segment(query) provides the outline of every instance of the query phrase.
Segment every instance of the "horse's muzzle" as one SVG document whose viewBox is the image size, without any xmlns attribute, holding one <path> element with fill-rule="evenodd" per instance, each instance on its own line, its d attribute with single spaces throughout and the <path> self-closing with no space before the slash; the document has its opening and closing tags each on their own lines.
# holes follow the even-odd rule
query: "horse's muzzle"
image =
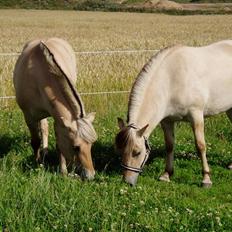
<svg viewBox="0 0 232 232">
<path fill-rule="evenodd" d="M 94 170 L 92 171 L 88 170 L 84 168 L 81 172 L 81 175 L 80 175 L 83 180 L 89 180 L 89 181 L 94 179 L 95 175 L 95 171 Z"/>
<path fill-rule="evenodd" d="M 123 178 L 124 181 L 132 186 L 135 186 L 136 185 L 139 174 L 140 173 L 134 173 L 131 175 L 124 175 Z"/>
</svg>

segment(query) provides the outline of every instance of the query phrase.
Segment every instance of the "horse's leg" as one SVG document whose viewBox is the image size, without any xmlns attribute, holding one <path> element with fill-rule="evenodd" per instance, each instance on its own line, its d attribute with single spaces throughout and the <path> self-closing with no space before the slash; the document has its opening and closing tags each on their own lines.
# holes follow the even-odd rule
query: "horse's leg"
<svg viewBox="0 0 232 232">
<path fill-rule="evenodd" d="M 228 117 L 232 124 L 232 109 L 231 109 L 226 112 L 226 113 Z M 228 167 L 231 171 L 232 169 L 232 162 Z"/>
<path fill-rule="evenodd" d="M 56 149 L 59 155 L 60 169 L 61 174 L 65 176 L 68 174 L 67 165 L 67 164 L 66 160 L 64 156 L 58 147 L 57 143 L 56 145 Z"/>
<path fill-rule="evenodd" d="M 195 143 L 196 147 L 201 159 L 202 163 L 202 169 L 203 177 L 202 186 L 205 187 L 211 187 L 212 183 L 210 179 L 210 171 L 207 160 L 206 155 L 206 147 L 204 135 L 204 119 L 203 112 L 198 110 L 191 112 L 191 121 L 194 134 L 195 138 Z"/>
<path fill-rule="evenodd" d="M 24 114 L 25 120 L 28 127 L 30 131 L 31 137 L 31 145 L 33 149 L 35 157 L 35 159 L 37 163 L 41 163 L 40 148 L 41 141 L 40 134 L 39 125 L 38 121 L 35 121 L 30 117 L 28 115 Z"/>
<path fill-rule="evenodd" d="M 173 173 L 173 168 L 174 150 L 174 122 L 168 122 L 162 121 L 161 124 L 164 134 L 165 143 L 167 155 L 166 156 L 166 161 L 165 172 L 160 176 L 160 180 L 169 182 L 170 180 L 170 178 L 169 178 Z"/>
<path fill-rule="evenodd" d="M 48 122 L 46 118 L 44 120 L 43 118 L 40 122 L 40 127 L 42 140 L 42 144 L 43 150 L 42 149 L 43 155 L 43 161 L 48 152 Z"/>
<path fill-rule="evenodd" d="M 68 173 L 67 167 L 66 160 L 62 153 L 60 151 L 59 155 L 60 153 L 60 168 L 62 175 L 66 176 Z"/>
</svg>

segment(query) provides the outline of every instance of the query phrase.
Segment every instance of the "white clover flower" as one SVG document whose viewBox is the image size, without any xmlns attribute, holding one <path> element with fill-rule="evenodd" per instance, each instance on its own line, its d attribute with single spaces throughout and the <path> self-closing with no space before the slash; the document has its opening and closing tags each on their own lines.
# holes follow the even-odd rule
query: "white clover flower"
<svg viewBox="0 0 232 232">
<path fill-rule="evenodd" d="M 186 211 L 190 214 L 194 213 L 193 212 L 193 210 L 186 208 Z"/>
<path fill-rule="evenodd" d="M 140 200 L 140 204 L 143 205 L 146 203 L 142 200 Z"/>
<path fill-rule="evenodd" d="M 222 225 L 220 217 L 215 217 L 216 220 L 219 226 L 221 227 Z"/>
</svg>

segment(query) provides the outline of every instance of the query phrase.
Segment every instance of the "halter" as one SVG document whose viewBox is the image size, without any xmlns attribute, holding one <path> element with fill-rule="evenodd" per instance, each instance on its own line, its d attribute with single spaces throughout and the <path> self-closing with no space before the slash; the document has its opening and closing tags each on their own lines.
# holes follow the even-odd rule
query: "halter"
<svg viewBox="0 0 232 232">
<path fill-rule="evenodd" d="M 144 159 L 141 165 L 140 164 L 140 168 L 133 167 L 126 165 L 122 163 L 121 162 L 121 167 L 124 169 L 137 173 L 141 173 L 145 164 L 145 163 L 147 160 L 149 156 L 151 149 L 150 145 L 149 144 L 148 139 L 144 136 L 143 136 L 145 144 L 146 151 Z M 134 124 L 129 124 L 127 127 L 135 129 L 140 129 Z"/>
</svg>

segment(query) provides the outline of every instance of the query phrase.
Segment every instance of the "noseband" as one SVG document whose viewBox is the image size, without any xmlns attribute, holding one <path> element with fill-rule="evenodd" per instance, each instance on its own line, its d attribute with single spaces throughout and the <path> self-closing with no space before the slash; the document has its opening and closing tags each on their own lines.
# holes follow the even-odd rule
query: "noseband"
<svg viewBox="0 0 232 232">
<path fill-rule="evenodd" d="M 133 167 L 126 165 L 122 163 L 121 162 L 121 167 L 126 170 L 127 170 L 137 173 L 141 173 L 146 162 L 149 156 L 151 149 L 150 145 L 149 144 L 148 139 L 144 136 L 143 136 L 145 144 L 146 151 L 144 159 L 141 165 L 140 164 L 140 168 Z M 135 129 L 139 129 L 136 125 L 132 124 L 128 125 L 127 127 Z"/>
</svg>

